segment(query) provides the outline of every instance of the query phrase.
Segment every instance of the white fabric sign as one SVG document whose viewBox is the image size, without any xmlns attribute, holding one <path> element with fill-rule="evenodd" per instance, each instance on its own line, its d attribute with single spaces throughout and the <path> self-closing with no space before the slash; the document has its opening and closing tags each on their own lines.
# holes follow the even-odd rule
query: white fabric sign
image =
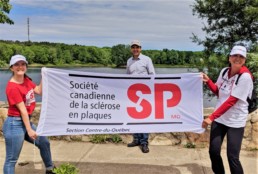
<svg viewBox="0 0 258 174">
<path fill-rule="evenodd" d="M 203 119 L 203 98 L 202 79 L 200 73 L 169 74 L 145 76 L 121 74 L 116 74 L 94 73 L 70 70 L 66 70 L 47 68 L 42 68 L 43 92 L 41 113 L 37 133 L 39 135 L 51 136 L 60 135 L 93 134 L 140 133 L 177 132 L 195 132 L 200 133 L 204 131 L 201 127 Z"/>
</svg>

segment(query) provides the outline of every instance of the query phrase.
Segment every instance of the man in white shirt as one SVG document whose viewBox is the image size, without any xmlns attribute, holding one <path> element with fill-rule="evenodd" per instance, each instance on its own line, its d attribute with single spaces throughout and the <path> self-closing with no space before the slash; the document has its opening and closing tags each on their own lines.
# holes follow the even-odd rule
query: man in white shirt
<svg viewBox="0 0 258 174">
<path fill-rule="evenodd" d="M 127 69 L 127 74 L 131 74 L 136 75 L 136 74 L 143 75 L 148 75 L 155 74 L 155 72 L 153 64 L 151 58 L 142 54 L 141 53 L 141 45 L 140 41 L 136 40 L 133 40 L 131 43 L 131 49 L 132 57 L 129 58 L 127 62 L 127 66 L 126 71 Z M 127 146 L 130 147 L 141 146 L 141 149 L 143 153 L 148 153 L 149 151 L 148 144 L 148 140 L 149 134 L 147 133 L 136 133 L 134 134 L 133 135 L 133 142 L 128 144 Z"/>
</svg>

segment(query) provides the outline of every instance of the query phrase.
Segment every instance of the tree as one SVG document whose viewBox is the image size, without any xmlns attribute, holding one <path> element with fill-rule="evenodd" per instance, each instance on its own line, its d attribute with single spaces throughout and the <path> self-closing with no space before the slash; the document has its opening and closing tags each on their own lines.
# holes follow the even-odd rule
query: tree
<svg viewBox="0 0 258 174">
<path fill-rule="evenodd" d="M 198 15 L 199 18 L 207 20 L 207 24 L 201 29 L 206 32 L 206 36 L 204 40 L 201 40 L 197 35 L 193 34 L 192 41 L 204 46 L 206 54 L 210 55 L 214 52 L 226 53 L 236 43 L 243 43 L 252 45 L 256 43 L 258 39 L 258 0 L 195 0 L 195 4 L 193 6 L 193 15 Z"/>
<path fill-rule="evenodd" d="M 23 51 L 22 50 L 22 55 L 24 55 L 29 63 L 30 64 L 34 62 L 35 53 L 28 47 L 25 47 Z"/>
<path fill-rule="evenodd" d="M 10 58 L 13 54 L 13 51 L 9 45 L 5 44 L 0 44 L 0 57 L 2 62 L 9 63 Z"/>
<path fill-rule="evenodd" d="M 109 48 L 103 48 L 99 50 L 101 53 L 102 61 L 101 59 L 101 64 L 105 65 L 105 66 L 112 63 L 111 58 L 111 49 Z"/>
<path fill-rule="evenodd" d="M 35 53 L 35 59 L 34 59 L 36 63 L 47 64 L 48 62 L 48 56 L 49 58 L 48 54 L 47 47 L 45 47 L 41 46 L 43 47 L 38 47 L 36 52 Z"/>
<path fill-rule="evenodd" d="M 65 63 L 69 64 L 72 63 L 73 59 L 72 59 L 70 50 L 64 50 L 62 56 L 63 60 L 64 58 Z"/>
<path fill-rule="evenodd" d="M 162 49 L 164 50 L 160 52 L 160 57 L 159 55 L 160 63 L 161 64 L 166 64 L 167 62 L 166 63 L 167 57 L 167 52 L 166 54 L 167 50 L 168 49 Z"/>
<path fill-rule="evenodd" d="M 10 24 L 14 24 L 14 23 L 7 15 L 7 13 L 8 15 L 12 7 L 13 6 L 9 4 L 9 0 L 0 0 L 0 23 L 4 23 L 2 24 L 6 23 Z"/>
<path fill-rule="evenodd" d="M 79 47 L 79 51 L 78 60 L 82 63 L 88 63 L 88 59 L 90 59 L 90 54 L 87 52 L 86 47 L 81 47 L 80 49 Z"/>
<path fill-rule="evenodd" d="M 97 48 L 98 47 L 92 46 L 88 47 L 87 48 L 87 52 L 89 53 L 90 57 L 88 59 L 89 62 L 94 63 L 98 63 L 99 56 Z"/>
<path fill-rule="evenodd" d="M 55 63 L 57 60 L 57 52 L 56 48 L 52 48 L 50 47 L 48 51 L 49 52 L 49 56 L 48 59 L 49 63 L 55 64 Z"/>
<path fill-rule="evenodd" d="M 119 44 L 117 45 L 112 47 L 111 51 L 112 61 L 117 67 L 123 66 L 126 65 L 127 60 L 130 56 L 131 57 L 130 49 L 129 45 Z"/>
</svg>

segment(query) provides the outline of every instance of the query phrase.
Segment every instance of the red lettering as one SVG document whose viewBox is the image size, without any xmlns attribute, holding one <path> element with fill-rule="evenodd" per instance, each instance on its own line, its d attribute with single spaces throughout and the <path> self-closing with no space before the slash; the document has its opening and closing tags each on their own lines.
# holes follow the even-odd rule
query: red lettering
<svg viewBox="0 0 258 174">
<path fill-rule="evenodd" d="M 127 107 L 127 111 L 130 117 L 137 119 L 143 119 L 149 117 L 151 113 L 152 108 L 150 103 L 147 100 L 143 99 L 142 100 L 140 103 L 141 108 L 142 106 L 142 111 L 138 112 L 135 107 Z M 135 84 L 131 86 L 130 86 L 127 92 L 128 97 L 132 102 L 137 103 L 140 98 L 136 93 L 139 91 L 143 94 L 151 94 L 151 90 L 150 89 L 147 85 L 143 84 Z"/>
<path fill-rule="evenodd" d="M 171 107 L 175 106 L 180 102 L 181 98 L 181 91 L 179 87 L 177 85 L 168 83 L 163 83 L 165 84 L 155 84 L 155 118 L 159 119 L 163 119 L 164 117 L 163 98 L 163 92 L 167 91 L 172 93 L 172 98 L 168 99 L 166 103 L 167 103 L 167 107 Z"/>
</svg>

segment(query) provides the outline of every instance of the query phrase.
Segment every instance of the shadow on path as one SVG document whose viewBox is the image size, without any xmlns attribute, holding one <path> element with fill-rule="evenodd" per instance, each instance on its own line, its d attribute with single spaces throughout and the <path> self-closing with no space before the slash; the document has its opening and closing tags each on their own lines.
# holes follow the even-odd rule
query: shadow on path
<svg viewBox="0 0 258 174">
<path fill-rule="evenodd" d="M 70 162 L 72 163 L 69 163 L 74 165 L 78 168 L 80 172 L 78 173 L 83 174 L 141 174 L 145 173 L 150 174 L 187 174 L 185 173 L 194 174 L 211 174 L 212 172 L 210 168 L 204 167 L 197 164 L 174 165 L 168 166 L 152 165 L 140 164 L 106 163 L 94 163 L 88 162 L 90 163 L 84 162 L 78 163 Z M 19 174 L 44 174 L 45 170 L 43 169 L 35 169 L 33 162 L 26 162 L 27 164 L 23 166 L 17 165 L 16 169 L 16 173 Z M 41 166 L 41 168 L 44 168 L 42 163 L 35 163 L 35 166 Z M 66 162 L 55 162 L 55 165 L 58 166 Z"/>
</svg>

